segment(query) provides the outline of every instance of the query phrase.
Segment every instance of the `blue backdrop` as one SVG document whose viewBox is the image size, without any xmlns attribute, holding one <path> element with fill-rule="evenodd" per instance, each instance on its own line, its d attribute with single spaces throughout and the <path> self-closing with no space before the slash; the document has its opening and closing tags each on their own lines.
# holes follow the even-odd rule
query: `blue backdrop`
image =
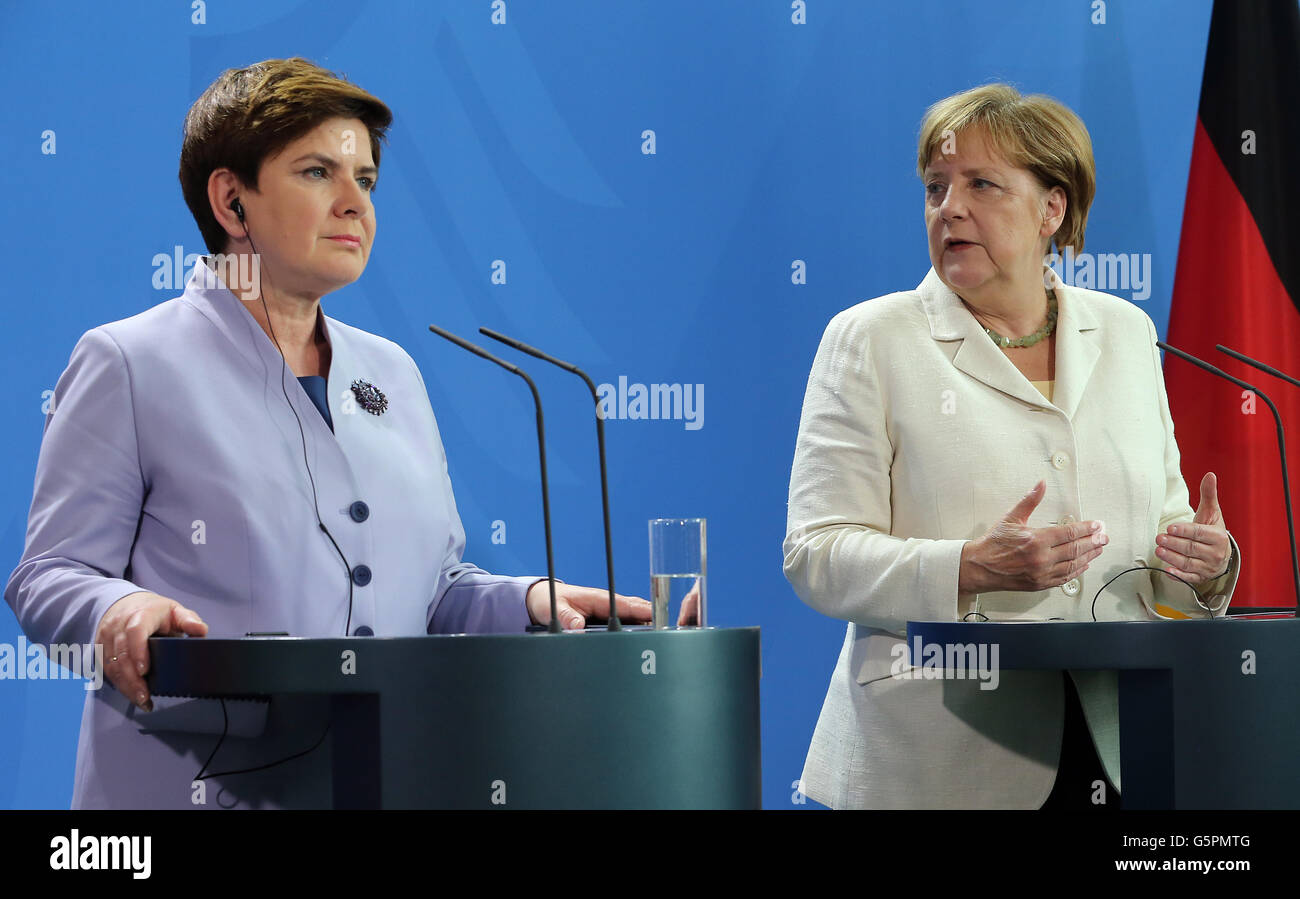
<svg viewBox="0 0 1300 899">
<path fill-rule="evenodd" d="M 481 323 L 515 334 L 587 368 L 599 383 L 696 385 L 695 419 L 613 420 L 607 423 L 619 591 L 648 595 L 647 518 L 702 515 L 710 521 L 710 624 L 762 626 L 764 804 L 788 809 L 845 626 L 802 605 L 781 572 L 788 479 L 804 386 L 820 333 L 832 314 L 860 300 L 918 284 L 928 268 L 914 140 L 923 110 L 936 99 L 992 79 L 1061 98 L 1086 120 L 1096 148 L 1099 188 L 1086 241 L 1090 251 L 1150 255 L 1147 311 L 1165 333 L 1210 9 L 1210 0 L 851 2 L 847 0 L 461 0 L 355 3 L 350 0 L 224 0 L 210 3 L 0 3 L 0 81 L 9 100 L 0 145 L 6 228 L 1 405 L 9 436 L 0 450 L 0 555 L 6 575 L 21 555 L 46 400 L 82 332 L 179 295 L 184 275 L 162 259 L 205 251 L 176 181 L 183 115 L 221 69 L 298 54 L 352 78 L 396 112 L 376 200 L 379 226 L 369 268 L 358 282 L 322 301 L 329 315 L 397 341 L 420 363 L 442 429 L 472 560 L 490 571 L 525 574 L 545 571 L 531 401 L 518 380 L 440 341 L 425 329 L 432 321 L 469 337 Z M 83 693 L 79 683 L 0 680 L 0 807 L 67 807 Z M 591 407 L 575 378 L 532 363 L 547 406 L 557 574 L 572 583 L 605 584 Z M 0 608 L 0 643 L 16 644 L 19 629 L 8 607 Z"/>
</svg>

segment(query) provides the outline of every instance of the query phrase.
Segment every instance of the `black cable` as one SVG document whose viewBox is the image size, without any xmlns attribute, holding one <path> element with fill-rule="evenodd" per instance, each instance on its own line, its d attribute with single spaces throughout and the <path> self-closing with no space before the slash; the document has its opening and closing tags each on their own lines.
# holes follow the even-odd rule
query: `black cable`
<svg viewBox="0 0 1300 899">
<path fill-rule="evenodd" d="M 1093 599 L 1091 607 L 1092 620 L 1096 623 L 1096 604 L 1101 594 L 1116 580 L 1124 575 L 1137 571 L 1147 570 L 1159 572 L 1173 578 L 1191 589 L 1196 602 L 1201 608 L 1209 613 L 1208 617 L 1213 618 L 1215 610 L 1207 605 L 1191 583 L 1163 569 L 1150 566 L 1143 565 L 1125 570 L 1114 576 L 1099 588 Z M 979 621 L 986 622 L 991 620 L 979 610 L 972 610 L 962 617 L 962 621 L 967 622 L 971 620 L 971 616 L 979 615 Z M 1064 621 L 1064 618 L 1051 618 L 1046 621 Z"/>
<path fill-rule="evenodd" d="M 1093 621 L 1097 621 L 1096 614 L 1096 604 L 1100 594 L 1116 580 L 1121 577 L 1132 572 L 1145 570 L 1156 571 L 1174 579 L 1187 586 L 1192 592 L 1197 604 L 1208 613 L 1208 617 L 1214 618 L 1214 610 L 1203 602 L 1200 595 L 1191 583 L 1163 569 L 1150 566 L 1142 565 L 1125 570 L 1114 576 L 1099 588 L 1092 602 L 1091 612 Z"/>
<path fill-rule="evenodd" d="M 258 267 L 259 287 L 259 297 L 263 305 L 269 332 L 282 358 L 282 369 L 280 382 L 285 400 L 294 416 L 300 432 L 304 464 L 309 480 L 312 492 L 314 512 L 320 529 L 328 538 L 343 562 L 348 575 L 349 593 L 348 611 L 344 636 L 350 635 L 350 624 L 353 607 L 353 585 L 352 568 L 337 543 L 323 523 L 319 512 L 318 499 L 313 475 L 309 465 L 305 440 L 305 433 L 300 418 L 285 388 L 285 374 L 287 370 L 287 360 L 275 334 L 265 299 L 265 293 L 262 282 L 262 272 L 260 263 Z M 254 254 L 260 256 L 257 250 L 242 216 L 239 218 Z"/>
<path fill-rule="evenodd" d="M 319 511 L 319 503 L 313 475 L 309 464 L 304 429 L 300 418 L 287 392 L 285 377 L 287 370 L 287 360 L 275 334 L 266 302 L 260 263 L 258 267 L 259 294 L 264 310 L 270 335 L 281 356 L 282 366 L 280 382 L 283 395 L 296 421 L 300 434 L 304 464 L 312 491 L 313 507 L 319 528 L 327 537 L 342 561 L 348 576 L 348 609 L 344 635 L 349 636 L 354 600 L 352 568 L 335 539 L 323 523 Z M 320 737 L 311 747 L 273 762 L 249 768 L 205 774 L 228 734 L 229 723 L 225 699 L 220 698 L 223 715 L 223 730 L 214 748 L 195 779 L 197 781 L 215 777 L 248 773 L 267 769 L 306 755 L 318 748 L 329 733 L 330 728 L 328 724 Z M 238 217 L 254 254 L 259 256 L 242 214 Z"/>
<path fill-rule="evenodd" d="M 273 762 L 248 768 L 210 773 L 205 773 L 227 736 L 229 724 L 225 698 L 219 698 L 223 713 L 223 731 L 216 745 L 198 774 L 194 779 L 198 781 L 212 778 L 253 772 L 270 768 L 291 760 L 307 755 L 319 747 L 330 730 L 331 724 L 327 725 L 320 738 L 309 748 Z"/>
<path fill-rule="evenodd" d="M 229 722 L 224 698 L 219 698 L 223 714 L 223 730 L 214 748 L 196 776 L 194 780 L 201 780 L 206 779 L 205 772 L 223 743 L 227 735 Z"/>
<path fill-rule="evenodd" d="M 975 623 L 984 623 L 988 622 L 997 623 L 1007 623 L 1002 621 L 993 622 L 987 615 L 977 610 L 972 610 L 964 615 L 961 622 L 970 622 L 973 616 L 979 616 Z M 1042 623 L 1056 621 L 1066 621 L 1066 619 L 1059 617 L 1050 617 L 1050 618 L 1038 620 L 1031 620 L 1032 623 Z M 1012 621 L 1018 623 L 1024 619 L 1012 619 Z"/>
</svg>

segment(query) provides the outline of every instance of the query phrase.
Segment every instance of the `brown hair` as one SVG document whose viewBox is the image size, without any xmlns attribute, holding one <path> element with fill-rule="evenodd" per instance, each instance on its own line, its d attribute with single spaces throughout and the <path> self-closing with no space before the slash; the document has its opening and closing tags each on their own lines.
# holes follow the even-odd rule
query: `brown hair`
<svg viewBox="0 0 1300 899">
<path fill-rule="evenodd" d="M 374 165 L 380 165 L 380 145 L 393 118 L 389 107 L 363 89 L 301 57 L 266 60 L 241 69 L 227 69 L 199 96 L 186 115 L 179 170 L 182 192 L 210 253 L 223 253 L 229 236 L 213 214 L 207 193 L 210 174 L 218 168 L 229 168 L 243 183 L 256 190 L 261 163 L 330 118 L 359 118 L 368 130 Z"/>
<path fill-rule="evenodd" d="M 969 128 L 983 128 L 993 148 L 1012 164 L 1033 174 L 1046 190 L 1060 186 L 1066 195 L 1066 214 L 1053 238 L 1058 248 L 1072 247 L 1076 253 L 1082 251 L 1087 218 L 1096 191 L 1096 173 L 1091 141 L 1085 125 L 1073 111 L 1053 98 L 1040 94 L 1024 96 L 1007 84 L 993 83 L 962 92 L 936 102 L 927 110 L 921 126 L 918 147 L 918 174 L 923 175 L 925 168 L 948 134 L 958 134 Z"/>
</svg>

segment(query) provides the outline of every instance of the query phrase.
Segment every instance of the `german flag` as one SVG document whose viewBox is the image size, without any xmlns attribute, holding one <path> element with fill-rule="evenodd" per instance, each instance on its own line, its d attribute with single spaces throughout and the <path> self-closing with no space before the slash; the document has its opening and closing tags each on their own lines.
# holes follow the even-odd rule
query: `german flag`
<svg viewBox="0 0 1300 899">
<path fill-rule="evenodd" d="M 1288 429 L 1288 463 L 1293 479 L 1300 470 L 1300 390 L 1214 350 L 1220 343 L 1300 378 L 1300 106 L 1300 4 L 1295 0 L 1216 0 L 1213 8 L 1193 147 L 1167 341 L 1266 391 L 1274 399 Z M 1275 425 L 1266 404 L 1178 359 L 1166 358 L 1165 376 L 1184 477 L 1196 509 L 1198 486 L 1206 471 L 1216 471 L 1223 518 L 1241 547 L 1243 565 L 1232 606 L 1289 606 L 1294 604 L 1288 536 Z M 1294 515 L 1300 522 L 1300 502 L 1295 502 Z"/>
</svg>

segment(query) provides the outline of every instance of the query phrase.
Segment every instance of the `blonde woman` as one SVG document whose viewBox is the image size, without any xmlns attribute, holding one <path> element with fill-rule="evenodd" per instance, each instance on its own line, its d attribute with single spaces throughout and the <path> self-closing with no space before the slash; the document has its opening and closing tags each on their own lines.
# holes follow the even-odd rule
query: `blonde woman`
<svg viewBox="0 0 1300 899">
<path fill-rule="evenodd" d="M 1046 263 L 1052 248 L 1081 250 L 1096 179 L 1090 139 L 1079 117 L 1055 100 L 994 83 L 949 97 L 929 108 L 917 146 L 931 269 L 917 288 L 869 300 L 838 314 L 826 329 L 809 377 L 791 476 L 783 569 L 799 596 L 816 610 L 849 623 L 802 774 L 804 794 L 832 807 L 1040 808 L 1064 769 L 1052 805 L 1090 806 L 1101 773 L 1119 791 L 1117 681 L 1110 673 L 1002 672 L 997 689 L 984 690 L 974 681 L 891 677 L 908 620 L 1093 620 L 1094 596 L 1108 579 L 1141 564 L 1164 570 L 1197 587 L 1143 569 L 1122 577 L 1096 600 L 1095 615 L 1103 620 L 1224 614 L 1237 578 L 1241 557 L 1222 520 L 1214 474 L 1204 476 L 1195 513 L 1181 474 L 1152 321 L 1141 309 L 1118 297 L 1062 285 Z"/>
</svg>

